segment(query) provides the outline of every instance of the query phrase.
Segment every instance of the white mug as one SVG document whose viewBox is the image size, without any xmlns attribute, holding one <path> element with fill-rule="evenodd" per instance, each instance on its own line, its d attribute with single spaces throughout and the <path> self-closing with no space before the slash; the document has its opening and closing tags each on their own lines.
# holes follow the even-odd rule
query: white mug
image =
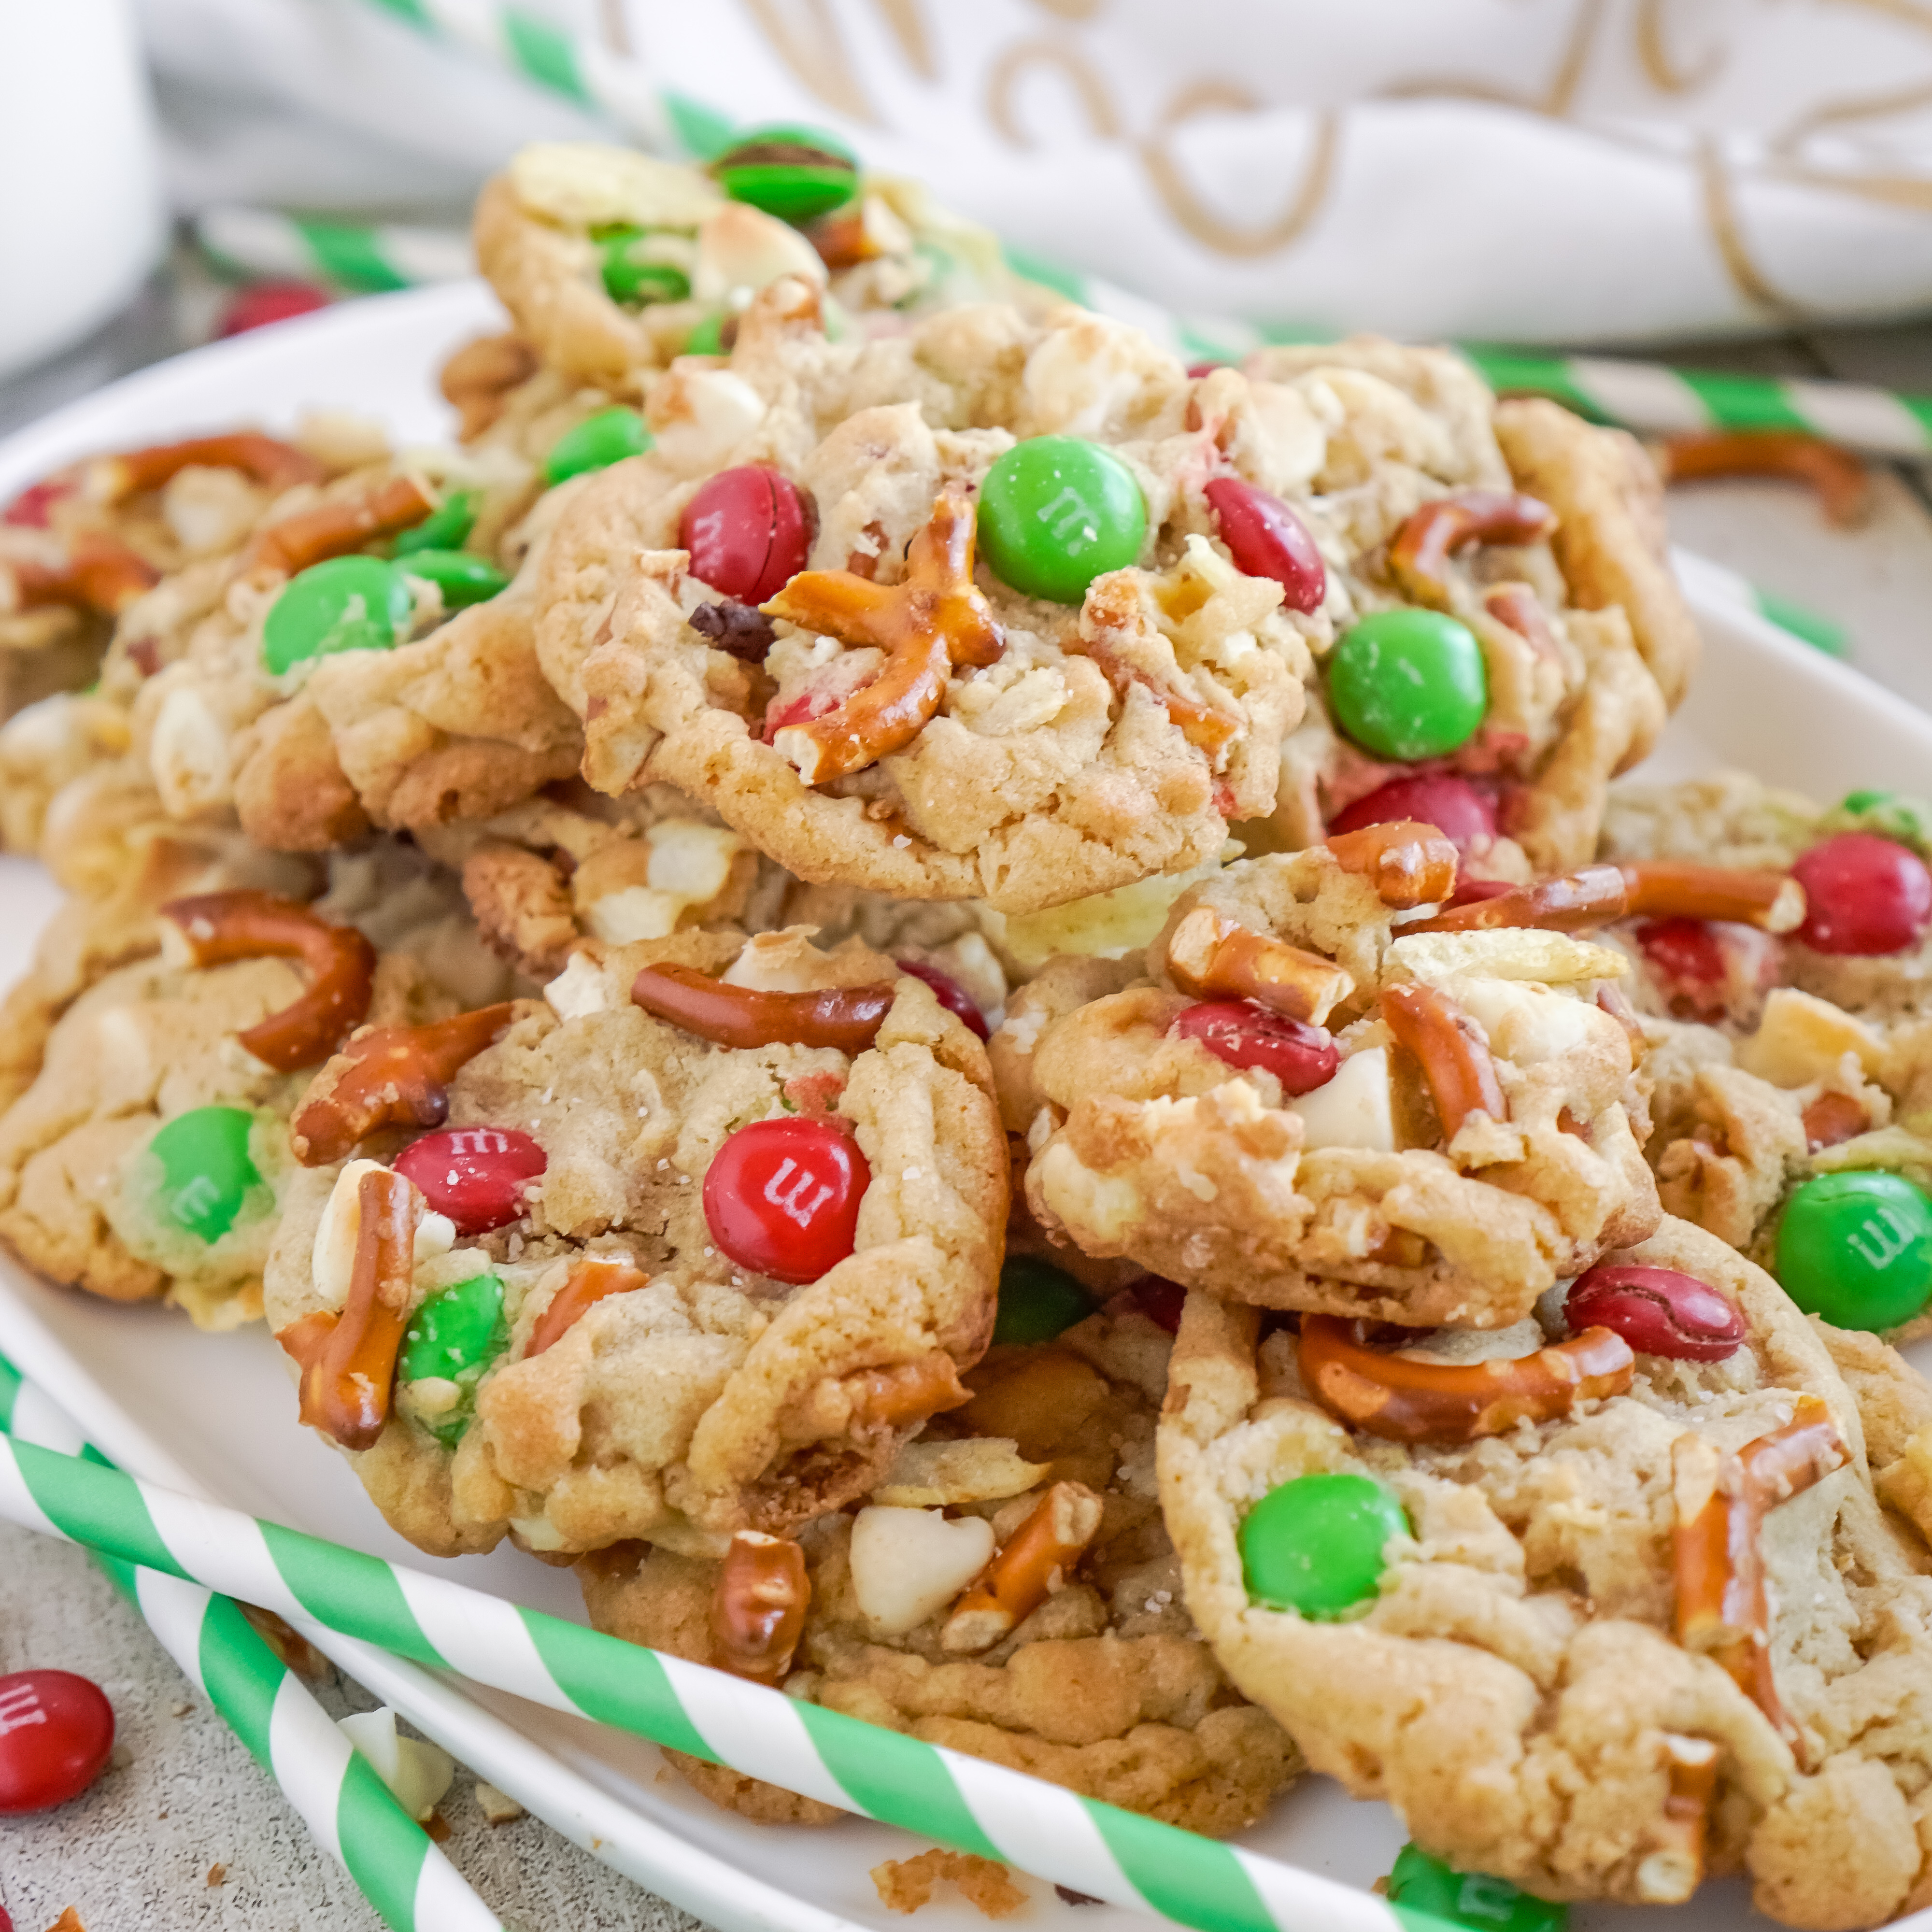
<svg viewBox="0 0 1932 1932">
<path fill-rule="evenodd" d="M 0 0 L 0 378 L 39 362 L 83 337 L 128 301 L 160 254 L 166 228 L 146 82 L 128 0 Z"/>
</svg>

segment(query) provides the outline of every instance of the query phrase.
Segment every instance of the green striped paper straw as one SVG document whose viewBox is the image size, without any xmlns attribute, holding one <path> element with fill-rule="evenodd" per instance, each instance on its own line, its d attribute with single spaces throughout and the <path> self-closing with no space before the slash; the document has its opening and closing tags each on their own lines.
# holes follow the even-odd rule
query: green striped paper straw
<svg viewBox="0 0 1932 1932">
<path fill-rule="evenodd" d="M 1124 1810 L 1026 1776 L 424 1574 L 134 1479 L 112 1468 L 0 1436 L 0 1517 L 344 1634 L 561 1712 L 607 1724 L 1126 1907 L 1150 1912 L 1199 1932 L 1448 1932 L 1444 1921 L 1332 1880 Z"/>
<path fill-rule="evenodd" d="M 463 231 L 400 224 L 359 224 L 251 207 L 224 206 L 204 210 L 193 222 L 196 240 L 217 266 L 232 273 L 320 280 L 350 292 L 379 292 L 462 279 L 476 272 L 469 237 Z"/>
<path fill-rule="evenodd" d="M 1672 551 L 1672 566 L 1685 590 L 1694 597 L 1731 603 L 1768 621 L 1798 640 L 1832 657 L 1844 659 L 1850 656 L 1850 640 L 1844 628 L 1801 603 L 1756 584 L 1736 571 L 1703 555 L 1676 549 Z"/>
<path fill-rule="evenodd" d="M 139 1610 L 162 1646 L 272 1777 L 316 1841 L 345 1869 L 392 1932 L 502 1932 L 502 1926 L 294 1675 L 278 1658 L 233 1601 L 191 1581 L 94 1549 L 95 1558 Z M 0 1356 L 0 1431 L 18 1442 L 111 1468 L 54 1404 Z"/>
</svg>

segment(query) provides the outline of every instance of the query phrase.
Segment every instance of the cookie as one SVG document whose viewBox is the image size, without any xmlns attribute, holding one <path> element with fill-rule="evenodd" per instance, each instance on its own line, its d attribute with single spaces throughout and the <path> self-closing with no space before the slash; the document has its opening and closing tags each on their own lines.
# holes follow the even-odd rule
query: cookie
<svg viewBox="0 0 1932 1932">
<path fill-rule="evenodd" d="M 538 364 L 568 380 L 633 395 L 680 353 L 729 348 L 725 334 L 752 295 L 782 275 L 800 276 L 821 288 L 848 327 L 899 326 L 909 314 L 1006 292 L 1012 281 L 988 232 L 947 213 L 917 185 L 887 177 L 855 178 L 851 200 L 803 230 L 743 201 L 731 200 L 704 170 L 602 144 L 556 142 L 526 146 L 479 194 L 472 226 L 478 262 Z M 482 388 L 480 358 L 470 387 Z"/>
<path fill-rule="evenodd" d="M 1371 827 L 1300 853 L 1238 862 L 1183 894 L 1144 961 L 1066 960 L 1051 964 L 1015 996 L 992 1050 L 1008 1129 L 1028 1138 L 1027 1201 L 1044 1228 L 1092 1257 L 1127 1256 L 1154 1273 L 1235 1301 L 1399 1322 L 1499 1328 L 1521 1320 L 1553 1284 L 1654 1228 L 1659 1208 L 1632 1117 L 1642 1110 L 1630 1034 L 1597 997 L 1622 969 L 1619 955 L 1556 933 L 1406 934 L 1394 923 L 1400 911 L 1446 896 L 1456 870 L 1454 849 L 1429 826 Z"/>
<path fill-rule="evenodd" d="M 1274 1720 L 1232 1692 L 1181 1604 L 1178 1565 L 1158 1513 L 1152 1462 L 1155 1419 L 1166 1385 L 1169 1336 L 1122 1298 L 1121 1305 L 1077 1319 L 1051 1342 L 998 1344 L 965 1378 L 974 1400 L 928 1425 L 855 1508 L 820 1519 L 769 1564 L 784 1563 L 797 1594 L 778 1642 L 750 1658 L 737 1641 L 749 1551 L 712 1561 L 628 1544 L 582 1558 L 578 1571 L 596 1628 L 679 1656 L 748 1671 L 807 1701 L 1002 1764 L 1177 1825 L 1222 1837 L 1252 1825 L 1300 1768 L 1294 1750 Z M 698 1790 L 726 1808 L 765 1822 L 824 1822 L 840 1814 L 822 1804 L 674 1753 L 671 1761 Z M 1023 1594 L 1012 1594 L 1027 1551 L 1058 1513 L 1070 1540 L 1051 1570 L 1034 1564 Z"/>
<path fill-rule="evenodd" d="M 1276 836 L 1292 847 L 1381 819 L 1431 817 L 1412 795 L 1423 784 L 1458 817 L 1450 826 L 1474 876 L 1515 880 L 1571 868 L 1592 856 L 1608 780 L 1643 757 L 1682 693 L 1697 648 L 1696 632 L 1669 569 L 1657 476 L 1630 438 L 1591 427 L 1548 401 L 1497 402 L 1467 365 L 1450 353 L 1363 339 L 1331 346 L 1267 348 L 1244 364 L 1252 392 L 1302 400 L 1328 432 L 1327 448 L 1304 495 L 1291 500 L 1328 566 L 1328 610 L 1338 632 L 1304 724 L 1287 748 Z M 1222 406 L 1211 376 L 1198 397 L 1204 416 Z M 1238 440 L 1229 453 L 1245 475 Z"/>
<path fill-rule="evenodd" d="M 118 1301 L 166 1298 L 204 1328 L 226 1328 L 260 1316 L 262 1270 L 292 1169 L 285 1124 L 310 1072 L 355 1024 L 412 1023 L 439 1016 L 455 1004 L 434 972 L 462 947 L 460 904 L 427 884 L 407 854 L 398 854 L 379 904 L 368 903 L 366 880 L 348 877 L 311 905 L 247 887 L 170 898 L 121 943 L 147 953 L 108 969 L 113 928 L 97 920 L 64 965 L 93 982 L 52 1012 L 60 981 L 45 953 L 34 1009 L 16 993 L 8 1012 L 9 1050 L 25 1058 L 36 1020 L 46 1019 L 33 1078 L 0 1117 L 0 1238 L 46 1278 Z M 381 951 L 350 920 L 358 902 L 388 944 Z"/>
<path fill-rule="evenodd" d="M 547 675 L 586 724 L 585 778 L 606 793 L 666 781 L 701 800 L 799 878 L 916 898 L 984 898 L 1003 912 L 1023 913 L 1216 857 L 1228 822 L 1274 808 L 1282 741 L 1300 718 L 1310 640 L 1329 636 L 1324 616 L 1286 608 L 1280 583 L 1239 571 L 1215 544 L 1204 484 L 1222 464 L 1214 425 L 1190 418 L 1190 385 L 1179 364 L 1122 326 L 1067 308 L 1037 321 L 992 305 L 940 314 L 904 334 L 862 344 L 826 343 L 812 289 L 789 279 L 765 291 L 746 313 L 728 370 L 680 363 L 649 393 L 656 449 L 596 478 L 562 520 L 548 559 L 539 647 Z M 1005 504 L 990 548 L 982 486 Z M 1070 490 L 1043 524 L 1023 506 Z"/>
<path fill-rule="evenodd" d="M 1801 1928 L 1872 1927 L 1924 1901 L 1923 1853 L 1914 1820 L 1926 1778 L 1927 1550 L 1874 1495 L 1860 1411 L 1823 1341 L 1768 1276 L 1707 1234 L 1672 1222 L 1574 1292 L 1570 1320 L 1484 1339 L 1444 1332 L 1393 1354 L 1328 1317 L 1267 1334 L 1254 1311 L 1197 1294 L 1184 1315 L 1158 1445 L 1161 1492 L 1192 1612 L 1238 1687 L 1280 1719 L 1316 1768 L 1396 1807 L 1423 1852 L 1549 1898 L 1660 1904 L 1688 1898 L 1706 1874 L 1747 1871 L 1759 1910 Z"/>
<path fill-rule="evenodd" d="M 303 1415 L 346 1450 L 392 1524 L 426 1550 L 487 1549 L 510 1530 L 532 1550 L 577 1552 L 638 1537 L 709 1555 L 737 1527 L 784 1529 L 866 1492 L 920 1421 L 964 1397 L 957 1371 L 978 1358 L 990 1330 L 1007 1166 L 982 1046 L 921 982 L 860 947 L 821 953 L 798 931 L 758 938 L 694 932 L 573 959 L 544 998 L 488 1008 L 414 1035 L 359 1034 L 319 1076 L 291 1120 L 297 1159 L 266 1280 L 271 1326 L 302 1369 Z M 352 1232 L 380 1211 L 384 1238 L 357 1246 Z"/>
</svg>

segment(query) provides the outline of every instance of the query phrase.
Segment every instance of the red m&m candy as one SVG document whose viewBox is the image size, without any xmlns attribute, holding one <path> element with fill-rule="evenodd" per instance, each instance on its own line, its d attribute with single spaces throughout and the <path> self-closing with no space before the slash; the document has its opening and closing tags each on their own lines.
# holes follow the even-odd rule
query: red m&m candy
<svg viewBox="0 0 1932 1932">
<path fill-rule="evenodd" d="M 32 1670 L 0 1676 L 0 1815 L 19 1815 L 48 1810 L 85 1792 L 106 1764 L 115 1738 L 115 1719 L 107 1699 L 91 1681 L 73 1673 L 58 1670 Z"/>
<path fill-rule="evenodd" d="M 1436 826 L 1466 856 L 1473 845 L 1486 847 L 1495 841 L 1498 829 L 1495 801 L 1464 778 L 1444 774 L 1396 778 L 1357 800 L 1336 814 L 1327 827 L 1331 833 L 1348 832 L 1373 825 L 1412 820 Z"/>
<path fill-rule="evenodd" d="M 63 497 L 75 494 L 79 485 L 70 478 L 55 478 L 46 479 L 28 487 L 0 513 L 0 522 L 20 526 L 44 528 L 49 526 L 52 506 Z"/>
<path fill-rule="evenodd" d="M 448 1216 L 460 1234 L 478 1234 L 504 1226 L 526 1212 L 526 1184 L 546 1171 L 546 1156 L 535 1140 L 518 1130 L 470 1126 L 426 1134 L 406 1148 L 394 1162 L 394 1168 L 422 1191 L 432 1210 Z"/>
<path fill-rule="evenodd" d="M 1208 483 L 1204 493 L 1216 518 L 1220 535 L 1237 568 L 1248 575 L 1271 578 L 1282 585 L 1287 608 L 1306 614 L 1318 608 L 1326 593 L 1325 568 L 1312 536 L 1294 512 L 1279 498 L 1237 477 L 1221 476 Z"/>
<path fill-rule="evenodd" d="M 871 1179 L 868 1166 L 850 1132 L 821 1118 L 766 1120 L 740 1129 L 727 1138 L 706 1174 L 702 1198 L 707 1225 L 718 1248 L 736 1265 L 799 1285 L 816 1280 L 854 1251 L 859 1207 Z"/>
<path fill-rule="evenodd" d="M 680 543 L 691 555 L 691 574 L 740 603 L 757 604 L 772 598 L 790 578 L 804 568 L 811 540 L 811 516 L 805 498 L 796 484 L 779 471 L 764 466 L 745 466 L 724 471 L 707 480 L 686 506 L 680 525 Z"/>
<path fill-rule="evenodd" d="M 1816 951 L 1840 956 L 1880 956 L 1900 952 L 1916 944 L 1932 921 L 1932 874 L 1916 854 L 1904 845 L 1872 833 L 1850 831 L 1833 836 L 1800 855 L 1792 872 L 1806 892 L 1808 916 L 1795 937 Z"/>
<path fill-rule="evenodd" d="M 932 989 L 940 1004 L 959 1019 L 982 1040 L 989 1038 L 988 1029 L 981 1010 L 958 982 L 939 968 L 922 962 L 903 958 L 895 962 L 901 972 L 918 979 Z"/>
<path fill-rule="evenodd" d="M 329 292 L 315 284 L 294 280 L 271 280 L 254 283 L 239 290 L 223 308 L 216 331 L 218 338 L 228 338 L 285 320 L 317 311 L 331 304 Z"/>
<path fill-rule="evenodd" d="M 1336 1072 L 1340 1055 L 1334 1041 L 1325 1031 L 1242 1000 L 1204 1001 L 1185 1009 L 1172 1022 L 1170 1033 L 1195 1040 L 1223 1062 L 1237 1068 L 1264 1070 L 1275 1074 L 1289 1096 L 1304 1094 L 1325 1084 Z"/>
</svg>

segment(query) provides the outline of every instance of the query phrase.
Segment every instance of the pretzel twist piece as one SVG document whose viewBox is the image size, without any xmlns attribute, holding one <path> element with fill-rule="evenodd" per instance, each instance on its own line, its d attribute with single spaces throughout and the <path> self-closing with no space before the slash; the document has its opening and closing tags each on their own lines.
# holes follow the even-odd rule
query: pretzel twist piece
<svg viewBox="0 0 1932 1932">
<path fill-rule="evenodd" d="M 961 1599 L 940 1632 L 940 1646 L 949 1652 L 982 1651 L 1011 1632 L 1064 1581 L 1099 1532 L 1104 1510 L 1100 1498 L 1083 1484 L 1065 1480 L 1055 1482 L 978 1580 Z"/>
<path fill-rule="evenodd" d="M 1345 872 L 1366 877 L 1385 905 L 1398 910 L 1446 900 L 1455 890 L 1458 864 L 1457 849 L 1436 827 L 1419 821 L 1404 820 L 1364 826 L 1358 830 L 1330 836 L 1324 842 Z"/>
<path fill-rule="evenodd" d="M 1789 933 L 1803 922 L 1807 910 L 1804 889 L 1793 877 L 1775 871 L 1738 869 L 1677 861 L 1647 860 L 1622 864 L 1628 914 L 1661 917 L 1679 916 L 1750 924 L 1772 934 Z"/>
<path fill-rule="evenodd" d="M 1594 1328 L 1528 1356 L 1461 1364 L 1426 1362 L 1370 1348 L 1355 1339 L 1352 1324 L 1339 1317 L 1304 1315 L 1298 1348 L 1302 1378 L 1316 1400 L 1349 1426 L 1380 1438 L 1413 1444 L 1462 1444 L 1505 1431 L 1523 1419 L 1538 1423 L 1568 1415 L 1579 1401 L 1620 1394 L 1631 1384 L 1636 1357 L 1628 1345 L 1608 1328 Z"/>
<path fill-rule="evenodd" d="M 1539 658 L 1555 658 L 1560 654 L 1547 616 L 1532 588 L 1526 584 L 1507 583 L 1492 586 L 1484 592 L 1482 602 L 1486 614 L 1526 640 Z"/>
<path fill-rule="evenodd" d="M 1669 1786 L 1660 1826 L 1652 1849 L 1645 1854 L 1637 1872 L 1637 1893 L 1646 1902 L 1674 1902 L 1688 1898 L 1702 1880 L 1710 1808 L 1722 1762 L 1721 1750 L 1711 1739 L 1666 1733 L 1663 1742 Z"/>
<path fill-rule="evenodd" d="M 627 1258 L 619 1256 L 587 1256 L 576 1263 L 535 1323 L 524 1359 L 528 1360 L 544 1352 L 556 1342 L 596 1303 L 614 1295 L 629 1292 L 646 1286 L 650 1278 Z"/>
<path fill-rule="evenodd" d="M 1229 920 L 1208 906 L 1196 907 L 1178 922 L 1167 939 L 1167 971 L 1179 989 L 1197 998 L 1220 997 L 1248 999 L 1298 1021 L 1318 1024 L 1354 988 L 1352 976 L 1332 962 Z"/>
<path fill-rule="evenodd" d="M 714 1586 L 709 1614 L 716 1666 L 760 1684 L 776 1684 L 788 1673 L 803 1628 L 812 1589 L 803 1551 L 796 1542 L 748 1529 L 734 1534 Z"/>
<path fill-rule="evenodd" d="M 1389 545 L 1389 573 L 1407 597 L 1420 604 L 1446 610 L 1452 601 L 1445 571 L 1450 553 L 1478 542 L 1520 544 L 1538 542 L 1552 534 L 1558 520 L 1548 506 L 1535 499 L 1516 493 L 1478 490 L 1458 492 L 1425 503 L 1407 518 Z"/>
<path fill-rule="evenodd" d="M 1656 446 L 1665 482 L 1736 476 L 1781 477 L 1804 484 L 1814 490 L 1828 520 L 1844 527 L 1862 522 L 1870 506 L 1870 483 L 1866 465 L 1852 452 L 1801 432 L 1778 430 L 1689 430 L 1664 438 Z"/>
<path fill-rule="evenodd" d="M 687 967 L 668 964 L 645 967 L 634 977 L 630 997 L 645 1012 L 704 1039 L 733 1048 L 755 1048 L 778 1043 L 830 1047 L 854 1054 L 869 1048 L 895 999 L 895 984 L 886 981 L 857 987 L 796 993 L 774 992 L 732 985 Z"/>
<path fill-rule="evenodd" d="M 312 1167 L 344 1158 L 360 1140 L 381 1125 L 397 1124 L 427 1128 L 442 1124 L 448 1111 L 448 1084 L 465 1064 L 502 1036 L 514 1018 L 514 1004 L 506 1001 L 420 1027 L 373 1027 L 355 1036 L 316 1077 L 291 1120 L 291 1144 L 300 1163 Z"/>
<path fill-rule="evenodd" d="M 300 1386 L 300 1418 L 351 1451 L 373 1448 L 388 1418 L 397 1360 L 407 1324 L 414 1272 L 414 1240 L 422 1198 L 407 1179 L 386 1168 L 365 1172 L 358 1186 L 358 1232 L 348 1296 L 339 1317 L 319 1312 L 281 1331 L 277 1340 L 304 1364 Z"/>
<path fill-rule="evenodd" d="M 1384 988 L 1379 1000 L 1380 1012 L 1398 1043 L 1418 1060 L 1442 1122 L 1445 1142 L 1453 1141 L 1469 1115 L 1480 1110 L 1499 1124 L 1508 1121 L 1508 1110 L 1490 1051 L 1461 1010 L 1436 989 L 1418 984 Z"/>
<path fill-rule="evenodd" d="M 1694 1432 L 1679 1436 L 1672 1446 L 1676 1523 L 1672 1550 L 1676 1582 L 1676 1636 L 1680 1646 L 1717 1661 L 1796 1749 L 1800 1735 L 1778 1696 L 1771 1665 L 1769 1607 L 1760 1534 L 1764 1520 L 1772 1510 L 1848 1462 L 1850 1454 L 1822 1400 L 1806 1393 L 1798 1398 L 1791 1422 L 1726 1455 Z"/>
<path fill-rule="evenodd" d="M 963 494 L 950 491 L 937 500 L 930 520 L 911 542 L 904 582 L 887 587 L 847 571 L 800 573 L 760 609 L 764 612 L 854 644 L 884 649 L 887 659 L 878 676 L 824 716 L 782 727 L 772 742 L 809 785 L 820 784 L 866 767 L 909 742 L 936 712 L 954 665 L 986 666 L 997 662 L 1004 649 L 1004 632 L 973 580 L 975 521 L 972 503 Z"/>
<path fill-rule="evenodd" d="M 238 470 L 265 486 L 279 491 L 302 483 L 322 482 L 329 474 L 326 466 L 301 449 L 264 434 L 242 432 L 208 436 L 149 447 L 96 459 L 86 467 L 86 493 L 96 501 L 112 505 L 135 493 L 159 488 L 190 466 Z"/>
<path fill-rule="evenodd" d="M 332 926 L 296 902 L 259 890 L 238 890 L 176 898 L 163 905 L 160 914 L 179 932 L 197 966 L 209 967 L 244 959 L 271 956 L 299 958 L 310 974 L 308 988 L 297 1000 L 238 1035 L 242 1048 L 278 1072 L 290 1072 L 326 1059 L 366 1016 L 374 988 L 376 953 L 368 940 L 353 927 Z"/>
<path fill-rule="evenodd" d="M 77 536 L 67 548 L 64 563 L 58 566 L 20 560 L 0 561 L 0 611 L 58 606 L 116 617 L 160 580 L 161 573 L 124 542 L 104 532 L 89 532 Z"/>
<path fill-rule="evenodd" d="M 281 520 L 258 533 L 242 557 L 242 574 L 265 570 L 291 576 L 314 563 L 354 550 L 366 543 L 411 528 L 436 507 L 436 500 L 415 477 L 406 475 L 392 477 L 358 496 L 322 502 Z"/>
</svg>

